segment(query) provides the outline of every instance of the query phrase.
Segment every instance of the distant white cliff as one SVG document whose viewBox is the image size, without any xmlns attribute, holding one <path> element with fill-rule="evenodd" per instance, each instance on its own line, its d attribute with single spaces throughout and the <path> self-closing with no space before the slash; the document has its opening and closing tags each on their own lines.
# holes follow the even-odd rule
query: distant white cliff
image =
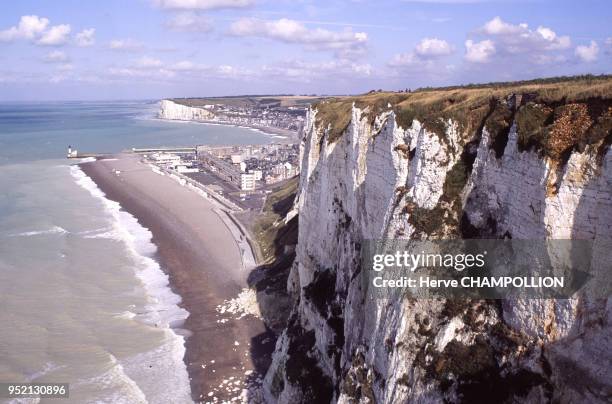
<svg viewBox="0 0 612 404">
<path fill-rule="evenodd" d="M 191 121 L 190 120 L 200 121 L 207 120 L 211 120 L 215 118 L 215 114 L 207 109 L 182 105 L 170 100 L 165 99 L 160 102 L 160 108 L 158 117 L 162 119 Z"/>
</svg>

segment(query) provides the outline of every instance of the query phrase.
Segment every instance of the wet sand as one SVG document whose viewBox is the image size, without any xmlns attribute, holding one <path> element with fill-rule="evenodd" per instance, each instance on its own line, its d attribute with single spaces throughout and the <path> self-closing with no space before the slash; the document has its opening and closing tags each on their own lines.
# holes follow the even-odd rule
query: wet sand
<svg viewBox="0 0 612 404">
<path fill-rule="evenodd" d="M 120 203 L 123 209 L 135 216 L 141 224 L 153 233 L 153 241 L 158 247 L 158 259 L 163 269 L 169 276 L 171 287 L 182 299 L 181 305 L 191 314 L 181 328 L 188 330 L 190 335 L 187 339 L 185 361 L 191 381 L 192 395 L 195 401 L 212 402 L 214 397 L 221 401 L 228 401 L 241 395 L 246 387 L 258 385 L 257 379 L 267 366 L 268 354 L 273 348 L 274 341 L 261 320 L 249 315 L 237 320 L 236 315 L 220 314 L 215 308 L 227 300 L 235 298 L 246 285 L 246 280 L 251 268 L 243 268 L 239 247 L 226 225 L 214 211 L 215 207 L 211 202 L 167 176 L 163 176 L 153 172 L 149 166 L 140 162 L 137 156 L 123 154 L 110 159 L 80 164 L 83 170 L 109 198 Z M 231 378 L 231 382 L 219 387 L 222 383 Z"/>
</svg>

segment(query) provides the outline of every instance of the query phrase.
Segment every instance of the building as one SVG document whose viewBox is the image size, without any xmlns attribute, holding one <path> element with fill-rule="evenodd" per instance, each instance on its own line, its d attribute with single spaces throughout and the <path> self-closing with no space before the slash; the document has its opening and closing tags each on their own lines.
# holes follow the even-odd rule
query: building
<svg viewBox="0 0 612 404">
<path fill-rule="evenodd" d="M 167 164 L 175 166 L 180 163 L 181 158 L 177 155 L 165 153 L 155 153 L 150 157 L 158 164 Z"/>
<path fill-rule="evenodd" d="M 241 190 L 245 190 L 250 191 L 255 190 L 255 183 L 256 185 L 255 175 L 252 173 L 243 173 L 240 178 L 241 180 Z"/>
<path fill-rule="evenodd" d="M 253 174 L 256 181 L 262 180 L 263 176 L 263 174 L 262 170 L 250 170 L 250 174 L 251 172 Z"/>
</svg>

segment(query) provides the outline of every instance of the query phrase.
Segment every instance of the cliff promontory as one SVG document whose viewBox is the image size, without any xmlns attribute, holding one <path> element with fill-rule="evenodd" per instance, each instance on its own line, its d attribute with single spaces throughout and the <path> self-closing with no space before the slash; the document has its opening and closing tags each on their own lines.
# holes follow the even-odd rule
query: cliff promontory
<svg viewBox="0 0 612 404">
<path fill-rule="evenodd" d="M 301 146 L 301 177 L 292 215 L 299 214 L 298 242 L 286 286 L 295 303 L 277 342 L 272 364 L 265 378 L 266 397 L 270 402 L 407 403 L 472 402 L 608 402 L 612 394 L 612 301 L 579 293 L 568 299 L 451 300 L 398 298 L 387 300 L 366 299 L 360 276 L 362 242 L 369 239 L 513 238 L 530 240 L 581 239 L 594 240 L 592 272 L 609 271 L 612 233 L 612 155 L 610 151 L 612 120 L 612 78 L 588 78 L 548 83 L 426 90 L 412 93 L 380 93 L 321 101 L 309 110 Z"/>
<path fill-rule="evenodd" d="M 214 119 L 215 115 L 213 112 L 203 108 L 184 105 L 167 99 L 165 99 L 160 102 L 160 107 L 158 117 L 162 119 L 192 121 L 205 121 Z"/>
</svg>

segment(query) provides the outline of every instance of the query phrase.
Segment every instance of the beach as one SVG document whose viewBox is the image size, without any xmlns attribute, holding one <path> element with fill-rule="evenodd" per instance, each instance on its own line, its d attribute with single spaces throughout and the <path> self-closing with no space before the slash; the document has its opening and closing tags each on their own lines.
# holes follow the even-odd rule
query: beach
<svg viewBox="0 0 612 404">
<path fill-rule="evenodd" d="M 274 143 L 294 143 L 299 140 L 299 134 L 298 132 L 282 128 L 243 123 L 233 123 L 228 121 L 206 120 L 185 120 L 171 119 L 158 117 L 157 119 L 164 121 L 190 123 L 218 126 L 233 127 L 247 129 L 265 134 L 275 138 Z"/>
<path fill-rule="evenodd" d="M 268 364 L 267 354 L 273 349 L 274 339 L 266 329 L 262 321 L 255 316 L 229 312 L 219 308 L 228 306 L 228 302 L 240 295 L 245 297 L 246 280 L 252 268 L 244 265 L 240 247 L 235 238 L 235 229 L 230 230 L 228 223 L 219 217 L 217 205 L 168 176 L 153 172 L 148 165 L 140 162 L 138 157 L 130 154 L 120 154 L 110 158 L 80 164 L 81 168 L 111 200 L 118 202 L 124 210 L 135 216 L 140 224 L 152 232 L 152 241 L 157 247 L 156 258 L 169 277 L 171 289 L 183 299 L 179 305 L 190 313 L 184 324 L 175 324 L 176 332 L 186 334 L 186 353 L 184 359 L 190 379 L 192 395 L 195 401 L 228 401 L 242 397 L 256 400 L 258 380 Z"/>
</svg>

